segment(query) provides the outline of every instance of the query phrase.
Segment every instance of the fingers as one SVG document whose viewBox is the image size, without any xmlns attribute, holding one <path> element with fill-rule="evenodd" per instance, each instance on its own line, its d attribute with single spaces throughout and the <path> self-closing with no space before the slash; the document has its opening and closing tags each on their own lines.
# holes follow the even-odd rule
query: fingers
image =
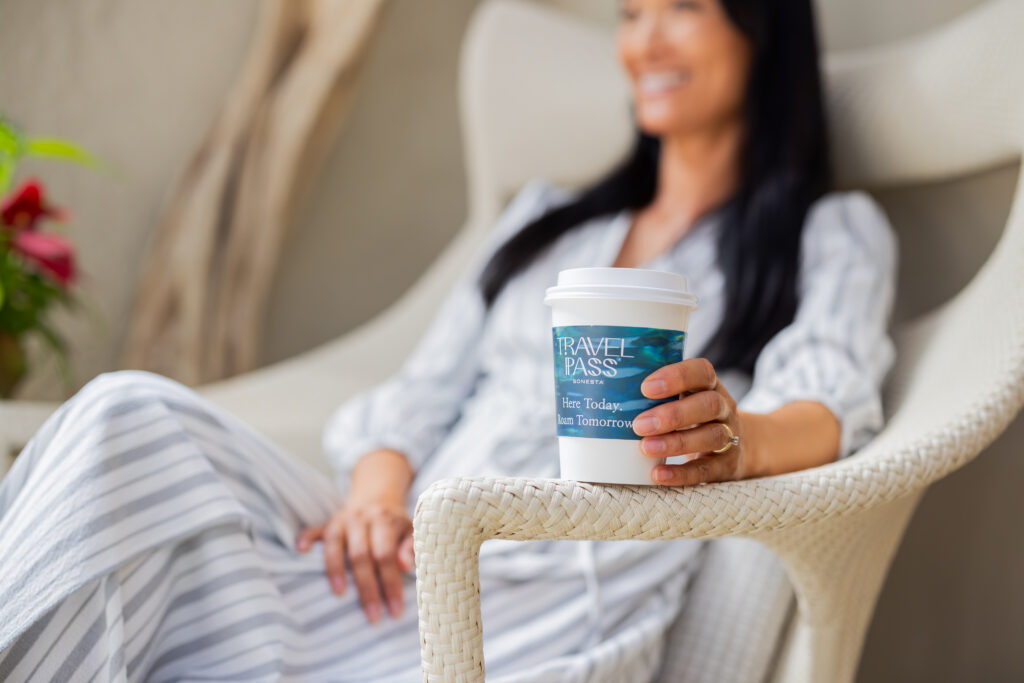
<svg viewBox="0 0 1024 683">
<path fill-rule="evenodd" d="M 344 560 L 345 546 L 345 537 L 344 518 L 336 514 L 328 524 L 324 532 L 324 554 L 327 577 L 333 591 L 339 595 L 343 593 L 347 585 Z"/>
<path fill-rule="evenodd" d="M 655 436 L 648 436 L 639 441 L 642 453 L 651 457 L 660 458 L 711 451 L 722 448 L 729 442 L 729 433 L 723 422 L 709 422 L 693 428 L 680 431 L 675 431 Z"/>
<path fill-rule="evenodd" d="M 414 569 L 415 563 L 413 538 L 410 527 L 409 532 L 403 536 L 399 543 L 398 556 L 399 564 L 403 571 L 410 571 Z"/>
<path fill-rule="evenodd" d="M 307 552 L 315 541 L 323 538 L 324 525 L 317 525 L 302 529 L 296 539 L 296 548 L 301 552 Z"/>
<path fill-rule="evenodd" d="M 711 362 L 705 358 L 691 358 L 659 368 L 646 377 L 641 386 L 642 393 L 649 398 L 662 398 L 691 391 L 706 390 L 714 390 L 718 385 L 718 379 L 717 374 Z"/>
<path fill-rule="evenodd" d="M 324 559 L 327 576 L 333 591 L 341 595 L 346 588 L 346 563 L 355 584 L 363 610 L 370 621 L 375 622 L 379 619 L 385 602 L 392 617 L 399 617 L 404 607 L 402 573 L 413 568 L 412 524 L 403 509 L 397 512 L 387 506 L 366 505 L 340 509 L 325 526 L 311 527 L 301 530 L 295 544 L 304 553 L 316 539 L 323 539 Z"/>
<path fill-rule="evenodd" d="M 376 622 L 381 616 L 381 598 L 376 571 L 371 553 L 368 525 L 365 519 L 355 519 L 347 527 L 347 545 L 349 558 L 353 576 L 364 611 L 371 622 Z"/>
<path fill-rule="evenodd" d="M 395 617 L 401 614 L 403 604 L 402 593 L 402 579 L 397 559 L 398 543 L 396 529 L 391 520 L 378 517 L 373 522 L 370 528 L 370 541 L 371 555 L 375 563 L 384 597 L 390 614 Z"/>
<path fill-rule="evenodd" d="M 661 465 L 653 468 L 652 477 L 658 484 L 669 486 L 685 486 L 731 480 L 733 471 L 735 467 L 735 459 L 724 455 L 716 455 L 702 454 L 682 465 Z"/>
<path fill-rule="evenodd" d="M 728 400 L 722 393 L 712 390 L 703 390 L 672 401 L 663 403 L 637 415 L 633 422 L 634 431 L 639 435 L 663 434 L 707 422 L 725 420 L 731 416 L 732 410 Z"/>
</svg>

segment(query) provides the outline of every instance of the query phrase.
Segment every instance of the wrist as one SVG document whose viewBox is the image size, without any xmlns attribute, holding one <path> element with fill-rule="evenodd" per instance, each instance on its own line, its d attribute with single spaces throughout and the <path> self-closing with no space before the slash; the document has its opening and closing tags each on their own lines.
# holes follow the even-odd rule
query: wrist
<svg viewBox="0 0 1024 683">
<path fill-rule="evenodd" d="M 365 454 L 352 469 L 349 501 L 382 503 L 404 506 L 405 498 L 412 480 L 413 472 L 408 460 L 401 452 L 391 449 L 378 449 Z"/>
<path fill-rule="evenodd" d="M 744 478 L 753 478 L 769 476 L 773 473 L 763 448 L 767 441 L 766 435 L 770 414 L 754 413 L 743 411 L 736 411 L 740 421 L 744 463 Z"/>
</svg>

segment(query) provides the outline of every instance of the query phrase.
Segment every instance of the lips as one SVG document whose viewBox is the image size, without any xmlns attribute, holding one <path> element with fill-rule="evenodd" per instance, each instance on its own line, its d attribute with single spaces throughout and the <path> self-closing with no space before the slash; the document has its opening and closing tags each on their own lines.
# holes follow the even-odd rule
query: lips
<svg viewBox="0 0 1024 683">
<path fill-rule="evenodd" d="M 646 96 L 656 96 L 670 91 L 682 86 L 689 81 L 690 77 L 689 72 L 685 71 L 662 71 L 660 72 L 649 72 L 644 74 L 639 77 L 638 82 L 639 89 L 642 94 Z"/>
</svg>

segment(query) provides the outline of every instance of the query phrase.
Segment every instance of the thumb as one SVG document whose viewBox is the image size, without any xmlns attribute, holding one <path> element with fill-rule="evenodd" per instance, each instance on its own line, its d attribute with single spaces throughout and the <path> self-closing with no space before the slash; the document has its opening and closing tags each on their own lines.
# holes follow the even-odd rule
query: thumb
<svg viewBox="0 0 1024 683">
<path fill-rule="evenodd" d="M 414 559 L 413 538 L 411 533 L 404 536 L 400 542 L 397 554 L 400 565 L 404 571 L 409 571 L 413 569 L 414 565 Z"/>
</svg>

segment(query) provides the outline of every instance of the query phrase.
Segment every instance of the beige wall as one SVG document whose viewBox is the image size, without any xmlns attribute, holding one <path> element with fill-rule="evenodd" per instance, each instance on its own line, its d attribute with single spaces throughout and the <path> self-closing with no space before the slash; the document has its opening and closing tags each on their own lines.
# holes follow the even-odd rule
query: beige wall
<svg viewBox="0 0 1024 683">
<path fill-rule="evenodd" d="M 240 63 L 255 16 L 253 0 L 0 0 L 0 106 L 34 131 L 74 137 L 124 169 L 119 180 L 51 164 L 36 166 L 76 217 L 71 232 L 81 247 L 90 298 L 107 325 L 98 330 L 83 317 L 61 317 L 60 324 L 74 339 L 76 364 L 83 379 L 115 366 L 141 254 L 175 178 Z M 456 115 L 455 80 L 459 38 L 476 0 L 393 0 L 369 59 L 360 97 L 296 223 L 272 296 L 266 336 L 266 362 L 284 358 L 337 336 L 394 299 L 421 272 L 463 222 L 465 195 Z M 1015 521 L 1024 518 L 1024 505 L 1014 486 L 1024 480 L 1019 452 L 1024 430 L 1021 420 L 976 462 L 932 488 L 923 500 L 893 566 L 869 634 L 859 681 L 1024 680 L 1024 660 L 1017 650 L 1024 623 L 1024 549 Z M 988 253 L 1002 223 L 1017 168 L 998 169 L 942 188 L 910 188 L 878 194 L 907 247 L 930 242 L 930 250 L 903 249 L 901 266 L 902 293 L 898 317 L 925 310 L 961 285 Z M 820 0 L 820 18 L 826 48 L 841 49 L 882 42 L 921 31 L 978 4 L 980 0 Z M 614 22 L 614 0 L 550 0 L 598 22 Z M 979 236 L 974 254 L 948 253 L 941 248 L 942 233 L 973 229 Z M 59 396 L 49 378 L 41 376 L 27 387 L 27 396 Z M 926 273 L 934 286 L 912 285 L 914 274 Z"/>
<path fill-rule="evenodd" d="M 283 359 L 335 337 L 368 318 L 399 296 L 428 265 L 462 225 L 465 215 L 465 182 L 459 133 L 455 76 L 460 40 L 476 0 L 446 0 L 442 2 L 392 0 L 368 57 L 359 97 L 321 175 L 299 215 L 270 301 L 265 350 L 266 362 Z"/>
<path fill-rule="evenodd" d="M 95 315 L 58 316 L 59 327 L 73 340 L 73 361 L 83 382 L 102 370 L 115 368 L 142 254 L 174 179 L 217 110 L 219 99 L 235 74 L 253 26 L 255 4 L 244 0 L 177 0 L 173 2 L 126 0 L 0 0 L 0 108 L 33 133 L 72 137 L 121 169 L 119 177 L 109 177 L 50 161 L 31 164 L 49 186 L 54 200 L 69 207 L 73 219 L 68 232 L 80 249 L 85 304 L 95 308 Z M 59 397 L 51 366 L 46 366 L 23 387 L 27 397 Z"/>
<path fill-rule="evenodd" d="M 116 368 L 145 248 L 176 179 L 242 61 L 259 5 L 255 0 L 82 0 L 0 0 L 0 108 L 32 132 L 72 137 L 122 168 L 123 176 L 117 180 L 47 161 L 25 167 L 41 174 L 57 200 L 69 206 L 75 219 L 70 228 L 87 275 L 82 288 L 96 310 L 96 316 L 57 315 L 57 324 L 73 341 L 73 358 L 81 383 L 101 371 Z M 397 297 L 426 266 L 462 224 L 465 198 L 455 96 L 455 70 L 460 38 L 476 0 L 417 1 L 394 0 L 384 14 L 379 38 L 371 48 L 359 98 L 309 198 L 298 213 L 270 303 L 265 339 L 265 363 L 286 358 L 348 330 Z M 23 398 L 62 398 L 51 366 L 45 366 L 20 391 Z"/>
</svg>

